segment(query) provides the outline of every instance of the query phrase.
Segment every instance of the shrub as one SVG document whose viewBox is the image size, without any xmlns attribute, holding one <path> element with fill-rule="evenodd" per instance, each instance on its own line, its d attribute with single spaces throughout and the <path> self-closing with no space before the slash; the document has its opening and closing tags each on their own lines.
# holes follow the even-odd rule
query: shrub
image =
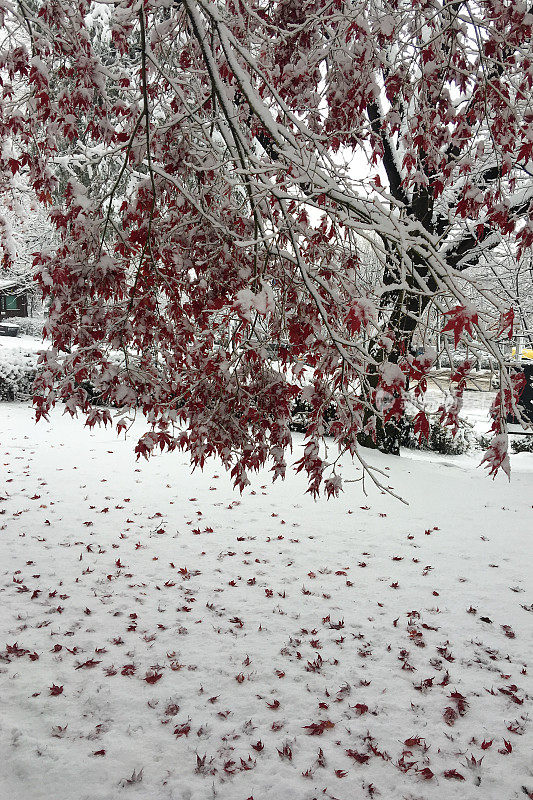
<svg viewBox="0 0 533 800">
<path fill-rule="evenodd" d="M 414 433 L 414 422 L 412 417 L 406 416 L 402 422 L 400 429 L 400 436 L 399 443 L 401 447 L 437 452 L 446 455 L 458 455 L 466 453 L 472 445 L 476 444 L 476 438 L 468 423 L 463 422 L 455 437 L 449 428 L 443 425 L 436 419 L 430 420 L 430 429 L 428 442 L 423 438 L 420 444 Z M 292 408 L 291 421 L 289 426 L 292 431 L 305 433 L 308 427 L 310 419 L 310 406 L 301 399 L 297 399 Z M 324 413 L 324 420 L 326 424 L 334 420 L 336 416 L 335 404 L 333 402 Z"/>
<path fill-rule="evenodd" d="M 37 353 L 15 348 L 8 348 L 0 351 L 0 400 L 16 400 L 29 398 L 32 394 L 32 387 L 37 368 Z"/>
<path fill-rule="evenodd" d="M 19 334 L 33 336 L 39 339 L 41 339 L 43 335 L 44 322 L 44 318 L 40 317 L 37 318 L 33 317 L 14 317 L 4 320 L 7 322 L 17 325 L 19 329 Z"/>
<path fill-rule="evenodd" d="M 528 435 L 522 435 L 517 438 L 513 438 L 511 442 L 511 451 L 514 453 L 519 453 L 526 452 L 533 453 L 533 434 Z"/>
<path fill-rule="evenodd" d="M 490 446 L 492 438 L 489 434 L 483 435 L 485 434 L 481 434 L 477 436 L 477 444 L 482 451 L 486 451 Z"/>
<path fill-rule="evenodd" d="M 293 404 L 291 411 L 291 420 L 289 425 L 290 431 L 305 433 L 310 423 L 311 407 L 299 397 L 298 397 Z M 326 426 L 336 418 L 336 408 L 334 403 L 331 403 L 325 411 L 323 418 Z"/>
<path fill-rule="evenodd" d="M 400 445 L 406 448 L 437 452 L 446 455 L 460 455 L 466 453 L 476 442 L 475 436 L 468 423 L 463 422 L 454 437 L 450 428 L 444 425 L 437 419 L 430 419 L 429 437 L 427 441 L 423 436 L 420 443 L 418 437 L 414 433 L 414 418 L 406 415 L 400 428 Z"/>
</svg>

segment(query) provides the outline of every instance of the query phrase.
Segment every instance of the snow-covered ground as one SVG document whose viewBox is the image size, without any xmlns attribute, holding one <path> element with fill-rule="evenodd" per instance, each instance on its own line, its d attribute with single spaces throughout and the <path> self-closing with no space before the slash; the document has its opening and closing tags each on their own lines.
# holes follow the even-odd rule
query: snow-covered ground
<svg viewBox="0 0 533 800">
<path fill-rule="evenodd" d="M 15 337 L 11 336 L 4 336 L 0 337 L 0 354 L 3 354 L 7 356 L 7 351 L 19 351 L 22 353 L 37 353 L 47 347 L 40 338 L 24 334 L 21 334 Z"/>
<path fill-rule="evenodd" d="M 311 500 L 299 475 L 273 487 L 264 473 L 242 497 L 233 493 L 226 475 L 213 463 L 191 477 L 185 454 L 166 454 L 146 463 L 134 463 L 132 445 L 103 430 L 89 431 L 57 412 L 52 423 L 35 425 L 27 405 L 0 403 L 2 471 L 0 494 L 0 798 L 12 800 L 111 800 L 134 797 L 150 800 L 289 800 L 382 798 L 386 800 L 519 800 L 533 796 L 531 679 L 533 602 L 531 558 L 533 507 L 533 454 L 512 455 L 513 478 L 490 480 L 476 466 L 480 453 L 455 458 L 408 452 L 400 459 L 371 454 L 409 506 L 353 482 L 339 501 Z"/>
</svg>

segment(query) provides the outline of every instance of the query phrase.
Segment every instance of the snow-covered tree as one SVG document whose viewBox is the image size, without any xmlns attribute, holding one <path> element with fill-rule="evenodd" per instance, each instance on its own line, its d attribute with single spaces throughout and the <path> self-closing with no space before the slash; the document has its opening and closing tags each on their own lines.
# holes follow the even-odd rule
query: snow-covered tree
<svg viewBox="0 0 533 800">
<path fill-rule="evenodd" d="M 0 279 L 15 281 L 18 288 L 26 288 L 37 294 L 37 286 L 35 282 L 35 253 L 51 247 L 54 237 L 54 233 L 43 207 L 38 203 L 32 202 L 25 191 L 18 191 L 13 190 L 5 194 L 0 209 Z"/>
<path fill-rule="evenodd" d="M 144 456 L 156 448 L 186 448 L 197 465 L 214 453 L 221 457 L 242 489 L 248 471 L 272 460 L 274 476 L 285 474 L 291 404 L 301 394 L 312 410 L 306 448 L 298 467 L 308 473 L 311 490 L 335 494 L 341 485 L 333 457 L 319 448 L 325 434 L 366 464 L 357 442 L 394 446 L 394 428 L 405 412 L 409 385 L 420 408 L 414 424 L 422 437 L 429 424 L 422 402 L 434 357 L 434 319 L 444 319 L 456 347 L 489 353 L 501 366 L 502 389 L 492 411 L 495 438 L 487 455 L 490 470 L 507 469 L 505 416 L 516 405 L 521 379 L 506 370 L 496 341 L 513 330 L 514 310 L 507 291 L 487 280 L 485 266 L 523 264 L 533 241 L 531 166 L 533 158 L 531 12 L 522 0 L 161 0 L 5 0 L 0 2 L 2 33 L 1 167 L 6 183 L 19 172 L 48 207 L 60 239 L 56 252 L 38 258 L 39 280 L 51 303 L 47 329 L 54 347 L 45 358 L 35 397 L 40 416 L 60 397 L 70 412 L 84 411 L 90 424 L 111 419 L 109 411 L 93 405 L 82 384 L 89 380 L 105 400 L 118 407 L 119 430 L 139 407 L 152 427 L 136 445 Z M 438 413 L 454 428 L 471 362 L 467 359 L 455 374 L 453 403 Z M 331 424 L 323 418 L 333 402 L 337 411 Z"/>
</svg>

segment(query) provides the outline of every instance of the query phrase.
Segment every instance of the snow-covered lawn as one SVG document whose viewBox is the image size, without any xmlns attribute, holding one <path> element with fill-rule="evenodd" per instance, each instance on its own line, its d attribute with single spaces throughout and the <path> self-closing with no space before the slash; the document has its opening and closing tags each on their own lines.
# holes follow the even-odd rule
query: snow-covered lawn
<svg viewBox="0 0 533 800">
<path fill-rule="evenodd" d="M 312 502 L 299 475 L 273 487 L 264 473 L 242 497 L 233 493 L 226 475 L 213 464 L 190 476 L 185 454 L 162 455 L 147 463 L 134 463 L 132 446 L 105 430 L 90 432 L 56 412 L 52 425 L 34 424 L 30 409 L 22 404 L 0 404 L 2 482 L 0 488 L 0 797 L 12 800 L 111 800 L 134 797 L 150 800 L 289 800 L 382 798 L 386 800 L 522 800 L 533 795 L 531 718 L 533 455 L 512 456 L 513 479 L 491 481 L 476 466 L 480 454 L 456 458 L 410 453 L 399 459 L 372 454 L 409 507 L 371 488 L 366 498 L 359 483 L 348 484 L 341 500 Z"/>
<path fill-rule="evenodd" d="M 7 351 L 21 351 L 21 353 L 34 353 L 36 354 L 46 348 L 46 346 L 40 338 L 23 334 L 15 337 L 7 336 L 0 338 L 0 354 L 4 354 L 7 355 Z"/>
</svg>

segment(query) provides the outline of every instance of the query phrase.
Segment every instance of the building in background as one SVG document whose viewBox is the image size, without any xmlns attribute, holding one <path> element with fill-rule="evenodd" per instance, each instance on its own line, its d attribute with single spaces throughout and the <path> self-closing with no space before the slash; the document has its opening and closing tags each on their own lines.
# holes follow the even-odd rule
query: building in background
<svg viewBox="0 0 533 800">
<path fill-rule="evenodd" d="M 21 281 L 16 278 L 9 278 L 5 279 L 0 279 L 0 321 L 14 317 L 24 317 L 33 316 L 34 308 L 34 291 L 29 287 L 25 281 Z"/>
</svg>

